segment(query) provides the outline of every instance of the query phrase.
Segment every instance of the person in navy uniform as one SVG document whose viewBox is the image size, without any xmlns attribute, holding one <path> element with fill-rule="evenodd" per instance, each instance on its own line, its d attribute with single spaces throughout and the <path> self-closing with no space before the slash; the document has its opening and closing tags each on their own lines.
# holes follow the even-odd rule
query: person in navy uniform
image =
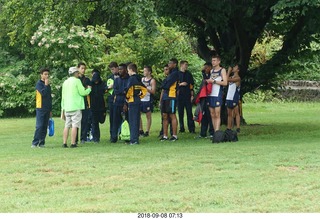
<svg viewBox="0 0 320 219">
<path fill-rule="evenodd" d="M 239 134 L 240 130 L 240 116 L 239 107 L 240 93 L 240 89 L 241 79 L 239 73 L 241 68 L 242 67 L 238 64 L 233 67 L 229 67 L 227 74 L 228 80 L 228 90 L 226 99 L 226 103 L 228 116 L 227 129 L 232 129 L 234 120 L 234 117 L 236 120 L 236 130 Z"/>
<path fill-rule="evenodd" d="M 128 104 L 128 115 L 129 119 L 130 135 L 130 145 L 134 145 L 139 144 L 139 137 L 140 115 L 140 109 L 141 99 L 145 96 L 147 92 L 147 88 L 145 87 L 141 81 L 141 77 L 137 74 L 137 68 L 136 64 L 132 63 L 128 65 L 128 72 L 130 76 L 128 80 L 128 83 L 126 89 L 126 100 Z"/>
<path fill-rule="evenodd" d="M 116 143 L 118 140 L 121 125 L 123 121 L 123 117 L 122 114 L 125 114 L 125 119 L 128 120 L 128 116 L 126 100 L 125 95 L 125 90 L 129 77 L 127 70 L 127 65 L 123 63 L 119 65 L 119 77 L 118 77 L 114 80 L 113 89 L 114 94 L 113 109 L 112 129 L 111 130 L 111 140 L 110 138 L 111 143 Z"/>
<path fill-rule="evenodd" d="M 40 147 L 41 148 L 45 147 L 45 140 L 47 133 L 49 119 L 52 115 L 52 104 L 51 87 L 49 81 L 49 69 L 45 68 L 44 68 L 40 70 L 40 79 L 36 84 L 36 129 L 34 135 L 34 137 L 32 143 L 32 148 Z"/>
<path fill-rule="evenodd" d="M 187 123 L 188 129 L 190 133 L 195 133 L 195 126 L 193 118 L 192 109 L 192 103 L 194 96 L 193 85 L 194 87 L 194 80 L 192 75 L 190 71 L 188 71 L 188 62 L 183 60 L 181 62 L 180 60 L 179 82 L 177 103 L 178 107 L 179 124 L 180 128 L 179 132 L 185 132 L 184 121 L 184 110 L 186 110 Z"/>
<path fill-rule="evenodd" d="M 169 140 L 174 141 L 178 140 L 177 133 L 177 127 L 176 106 L 177 90 L 179 79 L 179 71 L 177 67 L 179 61 L 175 58 L 171 58 L 168 64 L 169 70 L 169 75 L 163 80 L 161 88 L 162 89 L 161 100 L 161 110 L 163 121 L 163 135 L 161 139 L 159 140 L 164 141 L 168 140 L 168 132 L 169 119 L 170 117 L 172 128 L 172 136 Z"/>
</svg>

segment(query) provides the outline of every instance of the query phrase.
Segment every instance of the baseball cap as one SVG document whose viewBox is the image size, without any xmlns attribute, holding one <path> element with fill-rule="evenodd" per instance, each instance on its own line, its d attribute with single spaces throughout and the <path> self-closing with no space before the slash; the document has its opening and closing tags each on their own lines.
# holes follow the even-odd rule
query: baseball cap
<svg viewBox="0 0 320 219">
<path fill-rule="evenodd" d="M 70 67 L 68 72 L 70 76 L 71 75 L 75 73 L 80 71 L 78 69 L 77 67 L 76 67 Z"/>
</svg>

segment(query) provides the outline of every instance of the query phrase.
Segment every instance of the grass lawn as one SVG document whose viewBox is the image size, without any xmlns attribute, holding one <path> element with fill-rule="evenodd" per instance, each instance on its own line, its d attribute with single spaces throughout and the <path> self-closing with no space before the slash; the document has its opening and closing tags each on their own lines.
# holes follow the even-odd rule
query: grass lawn
<svg viewBox="0 0 320 219">
<path fill-rule="evenodd" d="M 0 212 L 107 212 L 123 213 L 136 212 L 184 212 L 188 213 L 249 212 L 320 212 L 320 115 L 320 103 L 243 104 L 244 116 L 248 125 L 242 127 L 238 142 L 214 144 L 207 139 L 194 140 L 195 134 L 183 133 L 178 135 L 179 140 L 175 142 L 160 142 L 157 137 L 160 127 L 160 113 L 153 114 L 153 123 L 150 137 L 140 139 L 140 145 L 130 146 L 120 142 L 113 144 L 108 143 L 109 136 L 108 121 L 101 126 L 102 138 L 100 144 L 87 143 L 76 149 L 61 148 L 63 121 L 55 117 L 55 136 L 46 138 L 46 149 L 30 148 L 34 132 L 35 118 L 19 119 L 1 119 L 0 136 L 0 195 Z"/>
</svg>

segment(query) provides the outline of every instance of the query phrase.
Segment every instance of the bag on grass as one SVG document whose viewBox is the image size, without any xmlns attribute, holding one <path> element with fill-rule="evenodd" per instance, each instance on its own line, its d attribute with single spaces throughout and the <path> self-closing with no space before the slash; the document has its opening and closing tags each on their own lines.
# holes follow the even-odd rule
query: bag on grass
<svg viewBox="0 0 320 219">
<path fill-rule="evenodd" d="M 127 120 L 124 120 L 121 126 L 121 134 L 120 132 L 119 138 L 120 140 L 129 141 L 130 139 L 130 129 L 129 124 Z"/>
<path fill-rule="evenodd" d="M 225 132 L 220 130 L 219 131 L 215 131 L 213 136 L 212 143 L 216 143 L 225 142 Z"/>
<path fill-rule="evenodd" d="M 237 132 L 233 130 L 229 129 L 228 128 L 225 132 L 225 141 L 228 142 L 234 142 L 238 141 L 238 139 Z"/>
<path fill-rule="evenodd" d="M 48 128 L 48 136 L 52 137 L 54 134 L 54 122 L 53 118 L 51 118 L 49 119 Z"/>
</svg>

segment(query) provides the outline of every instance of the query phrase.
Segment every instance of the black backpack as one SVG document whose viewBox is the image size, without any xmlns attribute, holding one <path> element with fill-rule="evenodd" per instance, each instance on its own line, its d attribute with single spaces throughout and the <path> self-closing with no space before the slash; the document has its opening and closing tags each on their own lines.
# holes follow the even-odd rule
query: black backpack
<svg viewBox="0 0 320 219">
<path fill-rule="evenodd" d="M 215 131 L 213 136 L 212 143 L 216 143 L 225 142 L 225 132 L 220 130 L 219 131 Z"/>
<path fill-rule="evenodd" d="M 237 132 L 233 130 L 229 129 L 228 128 L 225 132 L 225 141 L 228 142 L 237 142 L 238 140 Z"/>
</svg>

